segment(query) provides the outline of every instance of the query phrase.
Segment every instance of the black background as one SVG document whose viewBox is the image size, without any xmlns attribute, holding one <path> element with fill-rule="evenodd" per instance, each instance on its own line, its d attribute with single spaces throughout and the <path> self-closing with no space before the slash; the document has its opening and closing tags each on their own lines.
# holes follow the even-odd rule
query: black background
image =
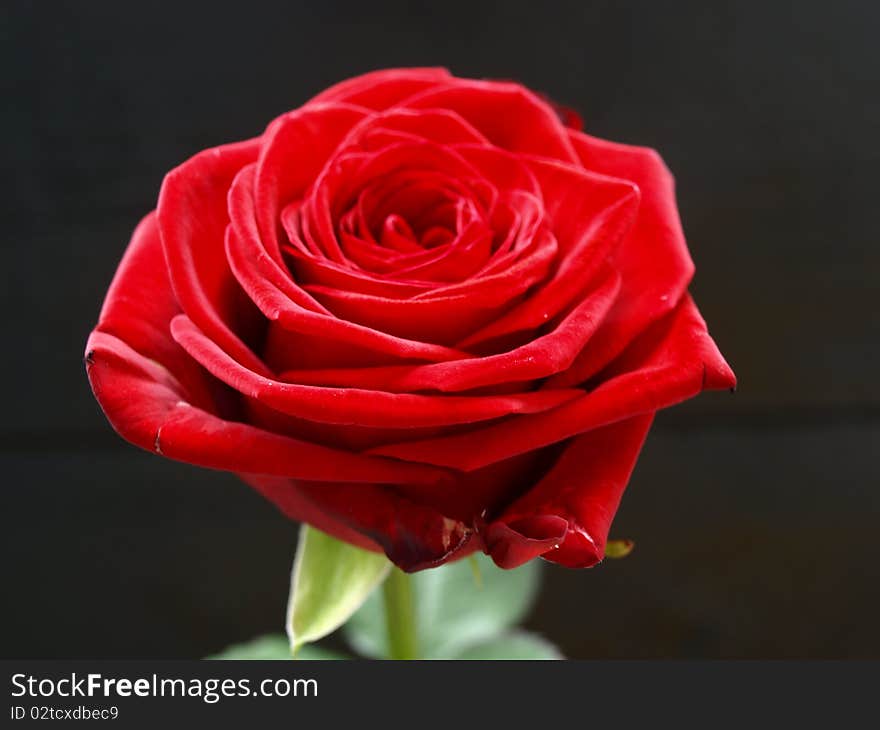
<svg viewBox="0 0 880 730">
<path fill-rule="evenodd" d="M 200 657 L 234 641 L 281 628 L 296 528 L 233 477 L 162 460 L 128 446 L 112 433 L 92 397 L 80 362 L 84 343 L 133 225 L 152 207 L 165 171 L 204 147 L 258 134 L 267 122 L 337 80 L 378 67 L 443 64 L 459 75 L 517 79 L 581 111 L 591 134 L 659 148 L 676 175 L 682 218 L 698 271 L 692 289 L 718 343 L 741 379 L 738 394 L 709 394 L 658 416 L 612 532 L 638 541 L 633 556 L 589 571 L 552 570 L 530 624 L 575 657 L 880 657 L 878 567 L 880 362 L 878 177 L 880 118 L 880 12 L 874 3 L 466 2 L 380 4 L 375 2 L 243 3 L 8 2 L 0 9 L 3 166 L 0 196 L 4 242 L 0 433 L 3 655 L 14 657 Z"/>
</svg>

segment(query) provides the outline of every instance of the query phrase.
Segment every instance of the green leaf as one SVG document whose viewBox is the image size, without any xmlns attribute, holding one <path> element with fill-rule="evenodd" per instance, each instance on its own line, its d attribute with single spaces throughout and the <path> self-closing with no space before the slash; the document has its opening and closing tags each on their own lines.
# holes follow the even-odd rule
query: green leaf
<svg viewBox="0 0 880 730">
<path fill-rule="evenodd" d="M 558 648 L 548 641 L 537 635 L 522 631 L 514 631 L 470 646 L 453 658 L 465 660 L 558 660 L 564 658 Z"/>
<path fill-rule="evenodd" d="M 287 630 L 291 649 L 295 653 L 305 644 L 322 638 L 346 622 L 388 574 L 391 564 L 384 555 L 363 550 L 335 539 L 313 528 L 303 525 L 300 529 L 299 541 L 292 575 L 287 620 Z"/>
<path fill-rule="evenodd" d="M 292 660 L 292 656 L 288 639 L 283 634 L 261 636 L 250 641 L 230 646 L 215 655 L 207 657 L 208 659 L 223 660 Z M 298 653 L 297 659 L 309 660 L 334 659 L 347 659 L 345 655 L 321 648 L 313 645 L 303 647 Z"/>
<path fill-rule="evenodd" d="M 425 658 L 451 658 L 470 646 L 495 638 L 521 621 L 533 604 L 538 589 L 540 563 L 532 561 L 514 570 L 501 570 L 485 555 L 475 556 L 481 576 L 482 587 L 475 584 L 473 564 L 464 560 L 412 575 L 417 629 L 421 656 Z M 345 626 L 346 637 L 356 651 L 368 657 L 379 658 L 388 656 L 388 645 L 381 593 L 375 592 Z"/>
</svg>

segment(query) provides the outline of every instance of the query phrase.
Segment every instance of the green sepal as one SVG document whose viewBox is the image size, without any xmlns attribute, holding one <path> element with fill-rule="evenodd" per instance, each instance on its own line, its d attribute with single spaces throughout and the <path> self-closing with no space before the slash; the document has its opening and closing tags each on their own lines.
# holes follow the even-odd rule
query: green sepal
<svg viewBox="0 0 880 730">
<path fill-rule="evenodd" d="M 611 540 L 607 541 L 605 549 L 605 557 L 613 559 L 623 558 L 629 555 L 635 547 L 634 541 L 626 539 L 620 540 Z"/>
<path fill-rule="evenodd" d="M 361 606 L 387 575 L 392 565 L 384 555 L 364 550 L 338 540 L 304 524 L 301 529 L 292 574 L 287 616 L 287 632 L 291 651 L 295 654 L 305 644 L 316 641 L 332 632 L 347 621 Z"/>
</svg>

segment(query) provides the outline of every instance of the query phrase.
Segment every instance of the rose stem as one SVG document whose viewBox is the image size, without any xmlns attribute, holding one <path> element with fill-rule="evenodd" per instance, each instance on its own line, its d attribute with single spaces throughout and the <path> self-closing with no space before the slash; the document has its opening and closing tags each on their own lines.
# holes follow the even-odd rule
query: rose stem
<svg viewBox="0 0 880 730">
<path fill-rule="evenodd" d="M 418 647 L 412 583 L 410 576 L 393 566 L 383 585 L 383 593 L 390 658 L 398 660 L 418 659 Z"/>
</svg>

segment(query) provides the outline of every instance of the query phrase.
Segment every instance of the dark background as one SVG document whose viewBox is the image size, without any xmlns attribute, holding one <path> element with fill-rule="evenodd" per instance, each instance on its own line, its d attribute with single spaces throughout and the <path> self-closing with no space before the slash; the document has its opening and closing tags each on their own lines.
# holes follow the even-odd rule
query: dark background
<svg viewBox="0 0 880 730">
<path fill-rule="evenodd" d="M 878 164 L 880 160 L 880 13 L 875 3 L 545 2 L 378 4 L 373 2 L 247 3 L 225 10 L 216 3 L 7 2 L 0 11 L 3 173 L 0 194 L 4 242 L 0 433 L 3 654 L 9 657 L 198 657 L 282 625 L 296 528 L 234 477 L 163 460 L 126 445 L 111 431 L 89 391 L 80 358 L 105 290 L 135 222 L 153 206 L 164 172 L 205 146 L 259 134 L 266 122 L 337 80 L 378 67 L 443 64 L 459 75 L 517 79 L 581 111 L 589 133 L 658 148 L 677 175 L 681 214 L 698 271 L 692 289 L 719 345 L 741 378 L 738 394 L 709 394 L 658 416 L 612 532 L 638 541 L 631 557 L 582 572 L 548 568 L 546 589 L 529 623 L 575 657 L 880 657 L 880 591 L 878 585 L 880 494 L 880 385 Z"/>
</svg>

